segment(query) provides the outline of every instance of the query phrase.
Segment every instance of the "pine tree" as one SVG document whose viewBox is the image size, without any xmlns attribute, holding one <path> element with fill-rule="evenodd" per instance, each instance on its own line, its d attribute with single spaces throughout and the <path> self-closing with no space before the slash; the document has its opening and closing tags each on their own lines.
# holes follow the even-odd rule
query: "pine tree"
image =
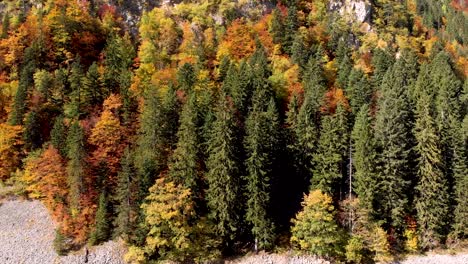
<svg viewBox="0 0 468 264">
<path fill-rule="evenodd" d="M 83 130 L 80 125 L 78 121 L 74 121 L 71 125 L 68 133 L 67 142 L 67 147 L 68 151 L 67 156 L 69 160 L 67 168 L 68 178 L 68 184 L 70 189 L 69 194 L 69 200 L 72 216 L 74 216 L 79 212 L 80 208 L 80 200 L 83 190 L 84 181 L 85 173 L 85 156 L 86 154 L 84 146 L 84 137 Z"/>
<path fill-rule="evenodd" d="M 198 119 L 198 114 L 196 108 L 195 97 L 193 93 L 183 107 L 179 129 L 177 135 L 178 140 L 177 143 L 176 148 L 170 159 L 169 164 L 168 179 L 178 185 L 183 186 L 191 191 L 193 195 L 198 195 L 200 190 L 199 185 L 201 168 L 200 167 L 200 155 L 198 146 L 200 142 L 197 129 Z"/>
<path fill-rule="evenodd" d="M 405 77 L 402 71 L 403 61 L 399 60 L 395 65 L 388 70 L 382 82 L 381 95 L 377 103 L 378 111 L 376 116 L 375 129 L 375 137 L 379 154 L 377 158 L 378 162 L 378 175 L 379 187 L 377 200 L 378 202 L 378 215 L 384 219 L 391 225 L 400 231 L 403 226 L 403 219 L 408 203 L 408 189 L 412 173 L 410 165 L 410 158 L 412 146 L 411 129 L 410 110 L 405 83 Z"/>
<path fill-rule="evenodd" d="M 208 185 L 207 196 L 206 196 L 211 218 L 216 224 L 216 231 L 226 244 L 233 239 L 239 226 L 238 203 L 240 188 L 240 166 L 239 162 L 236 132 L 234 111 L 231 106 L 225 95 L 221 95 L 216 112 L 216 118 L 212 127 L 212 131 L 209 143 L 209 156 L 207 162 L 207 167 L 208 171 L 206 177 Z"/>
<path fill-rule="evenodd" d="M 370 110 L 368 105 L 363 105 L 357 116 L 352 133 L 353 151 L 353 155 L 354 179 L 352 183 L 354 188 L 354 192 L 359 196 L 360 204 L 370 212 L 373 212 L 373 206 L 377 189 L 377 185 L 376 172 L 375 168 L 376 164 L 375 160 L 377 155 L 375 147 L 375 144 L 372 132 Z"/>
<path fill-rule="evenodd" d="M 67 154 L 66 141 L 67 137 L 66 128 L 64 124 L 63 116 L 57 116 L 55 120 L 54 125 L 51 131 L 51 142 L 53 146 L 57 149 L 62 156 L 64 158 Z"/>
<path fill-rule="evenodd" d="M 273 168 L 276 158 L 276 151 L 278 144 L 279 119 L 273 98 L 271 98 L 267 106 L 262 102 L 263 98 L 262 92 L 257 92 L 254 97 L 254 104 L 246 121 L 246 135 L 244 144 L 247 154 L 246 166 L 247 172 L 247 176 L 245 177 L 246 185 L 247 208 L 246 215 L 246 221 L 252 225 L 252 234 L 255 240 L 255 249 L 268 249 L 273 245 L 274 239 L 274 225 L 269 215 L 271 192 L 271 188 L 273 173 Z"/>
<path fill-rule="evenodd" d="M 121 160 L 121 170 L 118 174 L 117 182 L 117 186 L 115 194 L 115 200 L 117 201 L 116 210 L 117 216 L 114 222 L 115 229 L 114 232 L 115 236 L 121 236 L 127 241 L 129 237 L 134 231 L 133 228 L 135 228 L 135 218 L 137 213 L 137 209 L 135 203 L 138 197 L 135 193 L 137 187 L 137 183 L 135 178 L 136 174 L 133 165 L 133 157 L 128 147 L 127 147 Z"/>
<path fill-rule="evenodd" d="M 97 245 L 109 239 L 110 233 L 110 225 L 108 209 L 108 199 L 105 191 L 102 191 L 99 197 L 99 201 L 95 219 L 95 226 L 93 231 L 90 236 L 90 245 Z"/>
<path fill-rule="evenodd" d="M 302 70 L 306 65 L 308 61 L 309 54 L 306 47 L 304 43 L 304 40 L 301 34 L 297 34 L 294 39 L 294 41 L 291 48 L 291 58 L 293 62 L 299 65 Z"/>
<path fill-rule="evenodd" d="M 332 198 L 319 190 L 314 190 L 304 197 L 302 204 L 302 211 L 300 211 L 292 221 L 291 238 L 291 242 L 310 254 L 325 257 L 338 257 L 343 254 L 342 243 L 343 238 L 338 226 L 334 219 L 334 208 L 332 202 Z"/>
<path fill-rule="evenodd" d="M 421 247 L 425 249 L 439 246 L 446 234 L 447 218 L 449 210 L 449 204 L 448 183 L 442 170 L 442 160 L 441 151 L 439 145 L 439 140 L 434 122 L 431 116 L 431 105 L 429 96 L 423 94 L 418 102 L 417 111 L 417 117 L 414 131 L 417 142 L 416 151 L 418 155 L 418 173 L 419 183 L 417 187 L 418 194 L 415 207 L 417 211 L 420 236 L 419 240 Z"/>
</svg>

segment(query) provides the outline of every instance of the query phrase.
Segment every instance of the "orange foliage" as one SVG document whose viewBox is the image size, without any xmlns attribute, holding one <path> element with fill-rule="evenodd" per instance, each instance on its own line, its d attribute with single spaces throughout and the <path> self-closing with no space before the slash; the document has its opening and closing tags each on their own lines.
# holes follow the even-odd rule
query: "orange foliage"
<svg viewBox="0 0 468 264">
<path fill-rule="evenodd" d="M 65 212 L 64 207 L 67 203 L 66 202 L 68 194 L 67 175 L 65 166 L 65 162 L 56 149 L 51 145 L 50 145 L 42 154 L 39 158 L 31 160 L 26 164 L 26 171 L 31 174 L 31 180 L 30 184 L 27 188 L 28 191 L 33 193 L 37 192 L 47 208 L 52 212 L 53 218 L 57 221 L 63 221 Z"/>
<path fill-rule="evenodd" d="M 326 94 L 325 96 L 325 100 L 324 104 L 321 109 L 322 112 L 327 113 L 334 113 L 338 104 L 342 104 L 348 111 L 350 110 L 349 105 L 348 99 L 346 97 L 343 90 L 339 88 L 332 87 Z"/>
<path fill-rule="evenodd" d="M 272 53 L 274 49 L 274 45 L 272 37 L 269 32 L 269 24 L 272 18 L 272 17 L 271 13 L 267 15 L 263 16 L 261 20 L 256 23 L 253 27 L 253 28 L 256 33 L 258 37 L 258 38 L 264 47 L 268 55 Z"/>
<path fill-rule="evenodd" d="M 109 170 L 109 177 L 110 175 L 109 183 L 111 184 L 115 182 L 115 177 L 120 166 L 120 158 L 125 147 L 122 146 L 124 139 L 124 129 L 121 125 L 119 118 L 116 113 L 121 106 L 122 105 L 120 97 L 116 95 L 111 95 L 103 104 L 104 108 L 100 118 L 96 125 L 92 130 L 89 140 L 92 145 L 96 148 L 92 153 L 91 158 L 91 162 L 96 168 L 99 164 L 104 162 Z"/>
<path fill-rule="evenodd" d="M 252 55 L 256 48 L 255 41 L 255 36 L 253 28 L 242 19 L 237 19 L 228 27 L 225 35 L 223 39 L 218 48 L 217 60 L 219 60 L 223 58 L 221 57 L 228 56 L 233 59 L 238 61 L 243 58 Z"/>
<path fill-rule="evenodd" d="M 22 126 L 12 126 L 5 124 L 0 124 L 0 181 L 3 181 L 9 178 L 11 173 L 15 171 L 19 165 L 22 157 L 22 153 L 21 148 L 23 144 L 21 137 L 22 130 Z"/>
</svg>

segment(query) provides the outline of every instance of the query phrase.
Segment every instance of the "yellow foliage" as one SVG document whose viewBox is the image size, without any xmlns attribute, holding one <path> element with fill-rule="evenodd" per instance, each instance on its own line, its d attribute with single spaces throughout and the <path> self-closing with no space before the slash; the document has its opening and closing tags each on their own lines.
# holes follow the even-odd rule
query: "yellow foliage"
<svg viewBox="0 0 468 264">
<path fill-rule="evenodd" d="M 5 180 L 9 178 L 11 173 L 14 172 L 20 163 L 21 155 L 21 147 L 23 143 L 21 139 L 22 127 L 20 126 L 12 126 L 5 124 L 0 124 L 0 180 Z"/>
</svg>

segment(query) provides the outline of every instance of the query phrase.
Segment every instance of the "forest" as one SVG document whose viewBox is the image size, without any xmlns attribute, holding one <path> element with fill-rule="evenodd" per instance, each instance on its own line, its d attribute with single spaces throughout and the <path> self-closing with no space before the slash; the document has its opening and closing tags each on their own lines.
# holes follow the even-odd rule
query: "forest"
<svg viewBox="0 0 468 264">
<path fill-rule="evenodd" d="M 253 252 L 294 250 L 338 262 L 357 263 L 391 262 L 396 255 L 468 246 L 468 6 L 464 0 L 249 0 L 122 1 L 118 0 L 0 0 L 0 185 L 15 185 L 20 195 L 42 201 L 58 224 L 54 245 L 58 254 L 67 254 L 86 245 L 97 245 L 112 239 L 122 238 L 129 247 L 126 259 L 129 263 L 153 263 L 168 260 L 184 263 L 199 263 Z"/>
</svg>

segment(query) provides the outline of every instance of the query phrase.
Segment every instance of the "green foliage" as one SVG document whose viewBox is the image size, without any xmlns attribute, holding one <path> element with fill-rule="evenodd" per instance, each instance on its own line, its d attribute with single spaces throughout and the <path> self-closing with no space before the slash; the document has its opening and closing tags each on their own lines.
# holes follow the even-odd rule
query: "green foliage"
<svg viewBox="0 0 468 264">
<path fill-rule="evenodd" d="M 405 72 L 403 67 L 405 62 L 398 60 L 393 67 L 388 70 L 382 82 L 381 93 L 377 106 L 379 110 L 376 115 L 375 128 L 375 133 L 376 145 L 379 152 L 377 159 L 379 164 L 377 166 L 379 187 L 377 199 L 378 214 L 390 224 L 401 231 L 403 226 L 403 219 L 408 203 L 408 188 L 413 174 L 410 165 L 412 144 L 414 144 L 412 138 L 409 100 L 407 96 Z"/>
<path fill-rule="evenodd" d="M 291 231 L 291 242 L 307 253 L 323 257 L 339 257 L 343 255 L 343 250 L 342 246 L 343 242 L 343 235 L 334 219 L 334 209 L 331 197 L 323 193 L 319 190 L 312 190 L 310 194 L 304 197 L 304 201 L 302 203 L 302 211 L 300 211 L 292 221 L 293 225 Z"/>
<path fill-rule="evenodd" d="M 67 155 L 66 141 L 67 137 L 66 128 L 64 124 L 63 116 L 59 116 L 55 119 L 53 127 L 51 131 L 51 142 L 54 147 L 58 150 L 60 154 L 64 157 Z"/>
<path fill-rule="evenodd" d="M 271 98 L 267 106 L 262 101 L 264 96 L 262 92 L 256 91 L 254 98 L 253 106 L 246 121 L 246 134 L 244 146 L 247 153 L 246 168 L 247 168 L 246 185 L 247 208 L 246 213 L 246 221 L 252 225 L 252 233 L 255 238 L 255 249 L 267 249 L 272 247 L 274 240 L 274 225 L 269 215 L 271 191 L 271 186 L 275 161 L 275 156 L 279 141 L 279 119 L 274 100 Z"/>
<path fill-rule="evenodd" d="M 442 160 L 441 151 L 438 144 L 439 140 L 433 120 L 431 116 L 431 106 L 429 98 L 426 94 L 419 99 L 416 113 L 417 117 L 415 125 L 415 136 L 417 141 L 416 150 L 418 157 L 418 173 L 419 183 L 416 188 L 419 194 L 416 200 L 416 208 L 418 215 L 418 221 L 420 236 L 420 244 L 423 249 L 438 247 L 446 234 L 447 218 L 449 211 L 449 207 L 448 182 L 442 170 Z"/>
<path fill-rule="evenodd" d="M 168 260 L 184 262 L 191 261 L 199 263 L 204 260 L 212 258 L 217 252 L 215 248 L 217 244 L 216 240 L 212 239 L 209 235 L 210 228 L 204 220 L 195 221 L 196 215 L 190 190 L 174 184 L 173 182 L 167 182 L 163 179 L 158 179 L 153 187 L 150 188 L 149 196 L 146 198 L 146 202 L 141 206 L 145 215 L 145 223 L 149 228 L 148 234 L 144 248 L 145 255 L 149 257 L 155 256 L 162 260 Z"/>
<path fill-rule="evenodd" d="M 102 104 L 104 98 L 108 96 L 108 93 L 104 93 L 101 82 L 101 77 L 98 70 L 98 65 L 94 62 L 89 68 L 86 74 L 83 78 L 82 83 L 82 89 L 83 99 L 83 103 L 89 106 L 94 106 Z"/>
<path fill-rule="evenodd" d="M 181 115 L 180 127 L 177 133 L 177 145 L 170 159 L 169 164 L 168 178 L 169 180 L 190 190 L 194 194 L 198 194 L 200 190 L 201 167 L 200 154 L 198 147 L 200 143 L 197 126 L 198 122 L 198 115 L 195 103 L 195 96 L 191 95 L 183 107 Z"/>
<path fill-rule="evenodd" d="M 85 158 L 86 152 L 84 144 L 84 137 L 83 130 L 78 121 L 73 121 L 70 127 L 67 138 L 67 156 L 69 160 L 67 166 L 68 179 L 69 191 L 69 206 L 73 217 L 79 212 L 80 208 L 80 199 L 83 192 L 84 179 L 85 175 Z"/>
<path fill-rule="evenodd" d="M 461 125 L 453 125 L 454 143 L 455 148 L 454 152 L 453 169 L 455 184 L 455 199 L 457 203 L 455 210 L 455 218 L 453 224 L 454 234 L 456 238 L 468 238 L 468 224 L 466 220 L 468 216 L 468 198 L 466 194 L 468 190 L 468 173 L 468 115 L 466 115 Z"/>
<path fill-rule="evenodd" d="M 136 226 L 136 217 L 138 210 L 136 204 L 138 197 L 137 193 L 138 189 L 137 183 L 135 179 L 136 173 L 133 164 L 133 154 L 127 147 L 121 160 L 121 170 L 118 174 L 117 181 L 117 185 L 115 193 L 115 199 L 117 203 L 115 210 L 117 214 L 114 223 L 115 228 L 114 232 L 115 236 L 120 236 L 127 240 L 134 233 L 134 229 Z"/>
<path fill-rule="evenodd" d="M 40 122 L 39 117 L 37 112 L 33 110 L 26 116 L 25 125 L 24 123 L 25 128 L 24 129 L 23 138 L 25 145 L 25 147 L 29 150 L 34 150 L 40 148 L 42 144 L 42 137 L 40 129 Z"/>
<path fill-rule="evenodd" d="M 53 246 L 55 250 L 59 256 L 63 256 L 67 254 L 72 248 L 72 241 L 70 238 L 63 234 L 63 232 L 60 227 L 55 230 L 55 238 L 54 236 Z"/>
<path fill-rule="evenodd" d="M 368 105 L 363 105 L 357 115 L 351 137 L 353 144 L 353 164 L 355 171 L 353 185 L 355 194 L 356 193 L 360 200 L 361 205 L 368 210 L 372 211 L 378 186 L 376 168 L 375 170 L 377 153 L 374 138 L 372 132 L 370 110 Z"/>
<path fill-rule="evenodd" d="M 345 91 L 348 98 L 349 98 L 351 107 L 353 113 L 357 114 L 362 106 L 366 104 L 371 104 L 371 99 L 373 92 L 372 86 L 367 76 L 360 70 L 356 69 L 352 69 L 349 73 L 348 80 Z"/>
<path fill-rule="evenodd" d="M 216 118 L 212 126 L 212 130 L 209 145 L 209 156 L 207 162 L 207 167 L 208 171 L 206 175 L 208 186 L 206 197 L 210 212 L 211 219 L 216 223 L 216 229 L 217 233 L 225 242 L 234 239 L 239 225 L 239 205 L 238 200 L 240 192 L 240 173 L 239 154 L 235 122 L 234 111 L 226 97 L 222 94 L 216 110 Z"/>
<path fill-rule="evenodd" d="M 110 235 L 111 228 L 109 219 L 108 204 L 108 199 L 105 191 L 102 191 L 99 197 L 99 201 L 95 219 L 95 226 L 93 231 L 90 236 L 90 241 L 89 241 L 91 245 L 97 245 L 109 239 Z"/>
<path fill-rule="evenodd" d="M 318 144 L 317 151 L 313 158 L 315 168 L 314 166 L 312 181 L 312 185 L 314 189 L 319 189 L 323 192 L 332 195 L 337 192 L 340 181 L 346 172 L 344 163 L 349 143 L 349 139 L 347 123 L 347 115 L 346 110 L 341 104 L 337 106 L 336 114 L 332 116 L 328 115 L 322 117 L 321 132 Z"/>
<path fill-rule="evenodd" d="M 364 251 L 364 244 L 362 240 L 359 236 L 353 236 L 348 242 L 345 249 L 346 251 L 346 257 L 347 261 L 355 263 L 362 263 L 363 261 L 365 252 Z"/>
</svg>

